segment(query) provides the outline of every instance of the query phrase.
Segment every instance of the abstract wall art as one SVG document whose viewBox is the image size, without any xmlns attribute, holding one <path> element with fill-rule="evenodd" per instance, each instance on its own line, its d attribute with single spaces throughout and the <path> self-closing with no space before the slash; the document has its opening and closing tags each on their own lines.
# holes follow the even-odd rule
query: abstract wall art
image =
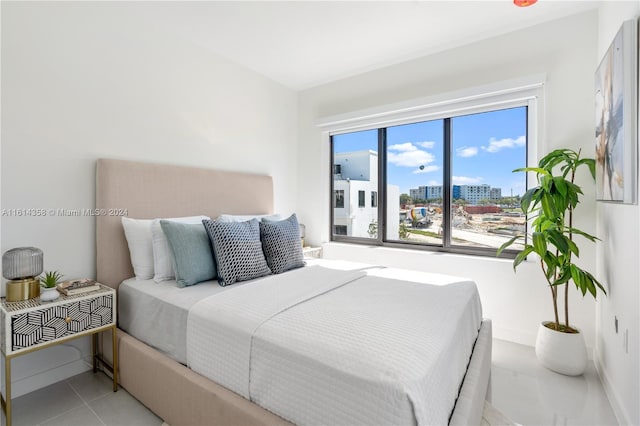
<svg viewBox="0 0 640 426">
<path fill-rule="evenodd" d="M 596 196 L 597 200 L 636 204 L 637 186 L 638 108 L 638 20 L 624 21 L 596 71 L 595 78 L 595 104 L 596 108 L 595 123 L 596 169 Z"/>
</svg>

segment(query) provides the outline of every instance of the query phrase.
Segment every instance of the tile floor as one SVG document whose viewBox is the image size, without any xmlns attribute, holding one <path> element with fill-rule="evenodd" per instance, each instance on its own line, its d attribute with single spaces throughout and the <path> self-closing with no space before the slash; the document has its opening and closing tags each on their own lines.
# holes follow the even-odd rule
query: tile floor
<svg viewBox="0 0 640 426">
<path fill-rule="evenodd" d="M 121 388 L 115 394 L 112 389 L 112 380 L 103 373 L 95 373 L 89 371 L 14 399 L 13 404 L 13 426 L 32 426 L 36 425 L 59 426 L 123 426 L 128 425 L 151 426 L 160 426 L 164 422 Z M 5 425 L 4 415 L 2 415 L 2 425 Z"/>
<path fill-rule="evenodd" d="M 533 348 L 509 342 L 494 339 L 491 393 L 491 404 L 514 422 L 523 425 L 617 425 L 616 419 L 598 378 L 594 366 L 590 364 L 584 376 L 576 377 L 563 376 L 547 370 L 537 362 Z M 123 389 L 113 394 L 111 380 L 103 374 L 87 372 L 15 399 L 13 403 L 14 414 L 13 421 L 14 426 L 34 425 L 89 426 L 96 425 L 105 426 L 146 425 L 160 426 L 163 422 Z"/>
<path fill-rule="evenodd" d="M 593 363 L 589 362 L 587 370 L 583 376 L 571 377 L 555 373 L 541 366 L 537 360 L 533 347 L 494 339 L 492 357 L 491 404 L 514 422 L 523 425 L 590 425 L 605 426 L 618 424 L 610 404 L 599 379 Z"/>
</svg>

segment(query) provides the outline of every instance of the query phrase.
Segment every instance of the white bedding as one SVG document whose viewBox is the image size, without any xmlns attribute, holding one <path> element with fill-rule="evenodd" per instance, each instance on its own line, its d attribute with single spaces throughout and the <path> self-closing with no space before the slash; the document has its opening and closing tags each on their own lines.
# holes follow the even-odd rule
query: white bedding
<svg viewBox="0 0 640 426">
<path fill-rule="evenodd" d="M 141 341 L 151 346 L 181 363 L 186 364 L 186 331 L 188 312 L 195 303 L 215 293 L 221 288 L 215 280 L 182 289 L 177 287 L 175 280 L 156 283 L 153 279 L 143 280 L 132 278 L 121 283 L 118 292 L 118 319 L 119 327 Z"/>
<path fill-rule="evenodd" d="M 187 336 L 187 364 L 196 371 L 296 424 L 446 424 L 453 409 L 480 326 L 481 308 L 475 284 L 465 279 L 434 274 L 425 274 L 393 269 L 377 269 L 341 271 L 316 265 L 261 279 L 202 300 L 193 306 L 188 317 Z"/>
<path fill-rule="evenodd" d="M 194 286 L 179 288 L 175 280 L 168 280 L 157 283 L 153 279 L 139 280 L 134 277 L 122 282 L 118 292 L 118 324 L 120 328 L 139 340 L 156 349 L 175 360 L 183 364 L 187 365 L 186 348 L 186 330 L 189 311 L 195 303 L 209 296 L 244 285 L 253 281 L 241 282 L 225 287 L 220 286 L 217 281 L 207 281 Z M 366 267 L 366 264 L 346 261 L 309 259 L 307 263 L 311 265 L 321 263 L 335 269 L 350 270 Z"/>
<path fill-rule="evenodd" d="M 118 322 L 120 328 L 141 341 L 151 346 L 175 360 L 183 364 L 187 365 L 186 346 L 186 331 L 189 311 L 199 300 L 228 290 L 232 287 L 221 287 L 217 281 L 207 281 L 194 286 L 179 288 L 175 280 L 164 281 L 157 283 L 153 279 L 145 280 L 138 280 L 132 277 L 122 283 L 118 291 Z M 240 287 L 245 283 L 238 283 Z"/>
</svg>

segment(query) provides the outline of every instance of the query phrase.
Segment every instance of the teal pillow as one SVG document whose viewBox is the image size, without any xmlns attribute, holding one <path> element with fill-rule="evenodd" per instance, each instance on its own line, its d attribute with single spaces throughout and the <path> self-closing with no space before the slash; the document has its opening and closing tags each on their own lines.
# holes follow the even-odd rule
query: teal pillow
<svg viewBox="0 0 640 426">
<path fill-rule="evenodd" d="M 216 272 L 211 245 L 206 231 L 203 224 L 188 224 L 164 220 L 160 220 L 160 224 L 169 244 L 174 257 L 174 268 L 176 275 L 176 281 L 179 287 L 191 286 L 201 282 L 211 280 L 216 277 Z"/>
</svg>

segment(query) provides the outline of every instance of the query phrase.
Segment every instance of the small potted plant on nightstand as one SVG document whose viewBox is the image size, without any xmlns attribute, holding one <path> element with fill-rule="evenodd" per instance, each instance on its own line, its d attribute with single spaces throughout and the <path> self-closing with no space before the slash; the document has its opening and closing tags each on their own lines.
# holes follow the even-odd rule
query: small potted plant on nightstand
<svg viewBox="0 0 640 426">
<path fill-rule="evenodd" d="M 40 301 L 51 301 L 56 299 L 59 297 L 59 293 L 56 287 L 59 282 L 63 276 L 57 271 L 46 271 L 44 275 L 40 277 L 40 281 L 42 289 L 40 296 Z"/>
</svg>

